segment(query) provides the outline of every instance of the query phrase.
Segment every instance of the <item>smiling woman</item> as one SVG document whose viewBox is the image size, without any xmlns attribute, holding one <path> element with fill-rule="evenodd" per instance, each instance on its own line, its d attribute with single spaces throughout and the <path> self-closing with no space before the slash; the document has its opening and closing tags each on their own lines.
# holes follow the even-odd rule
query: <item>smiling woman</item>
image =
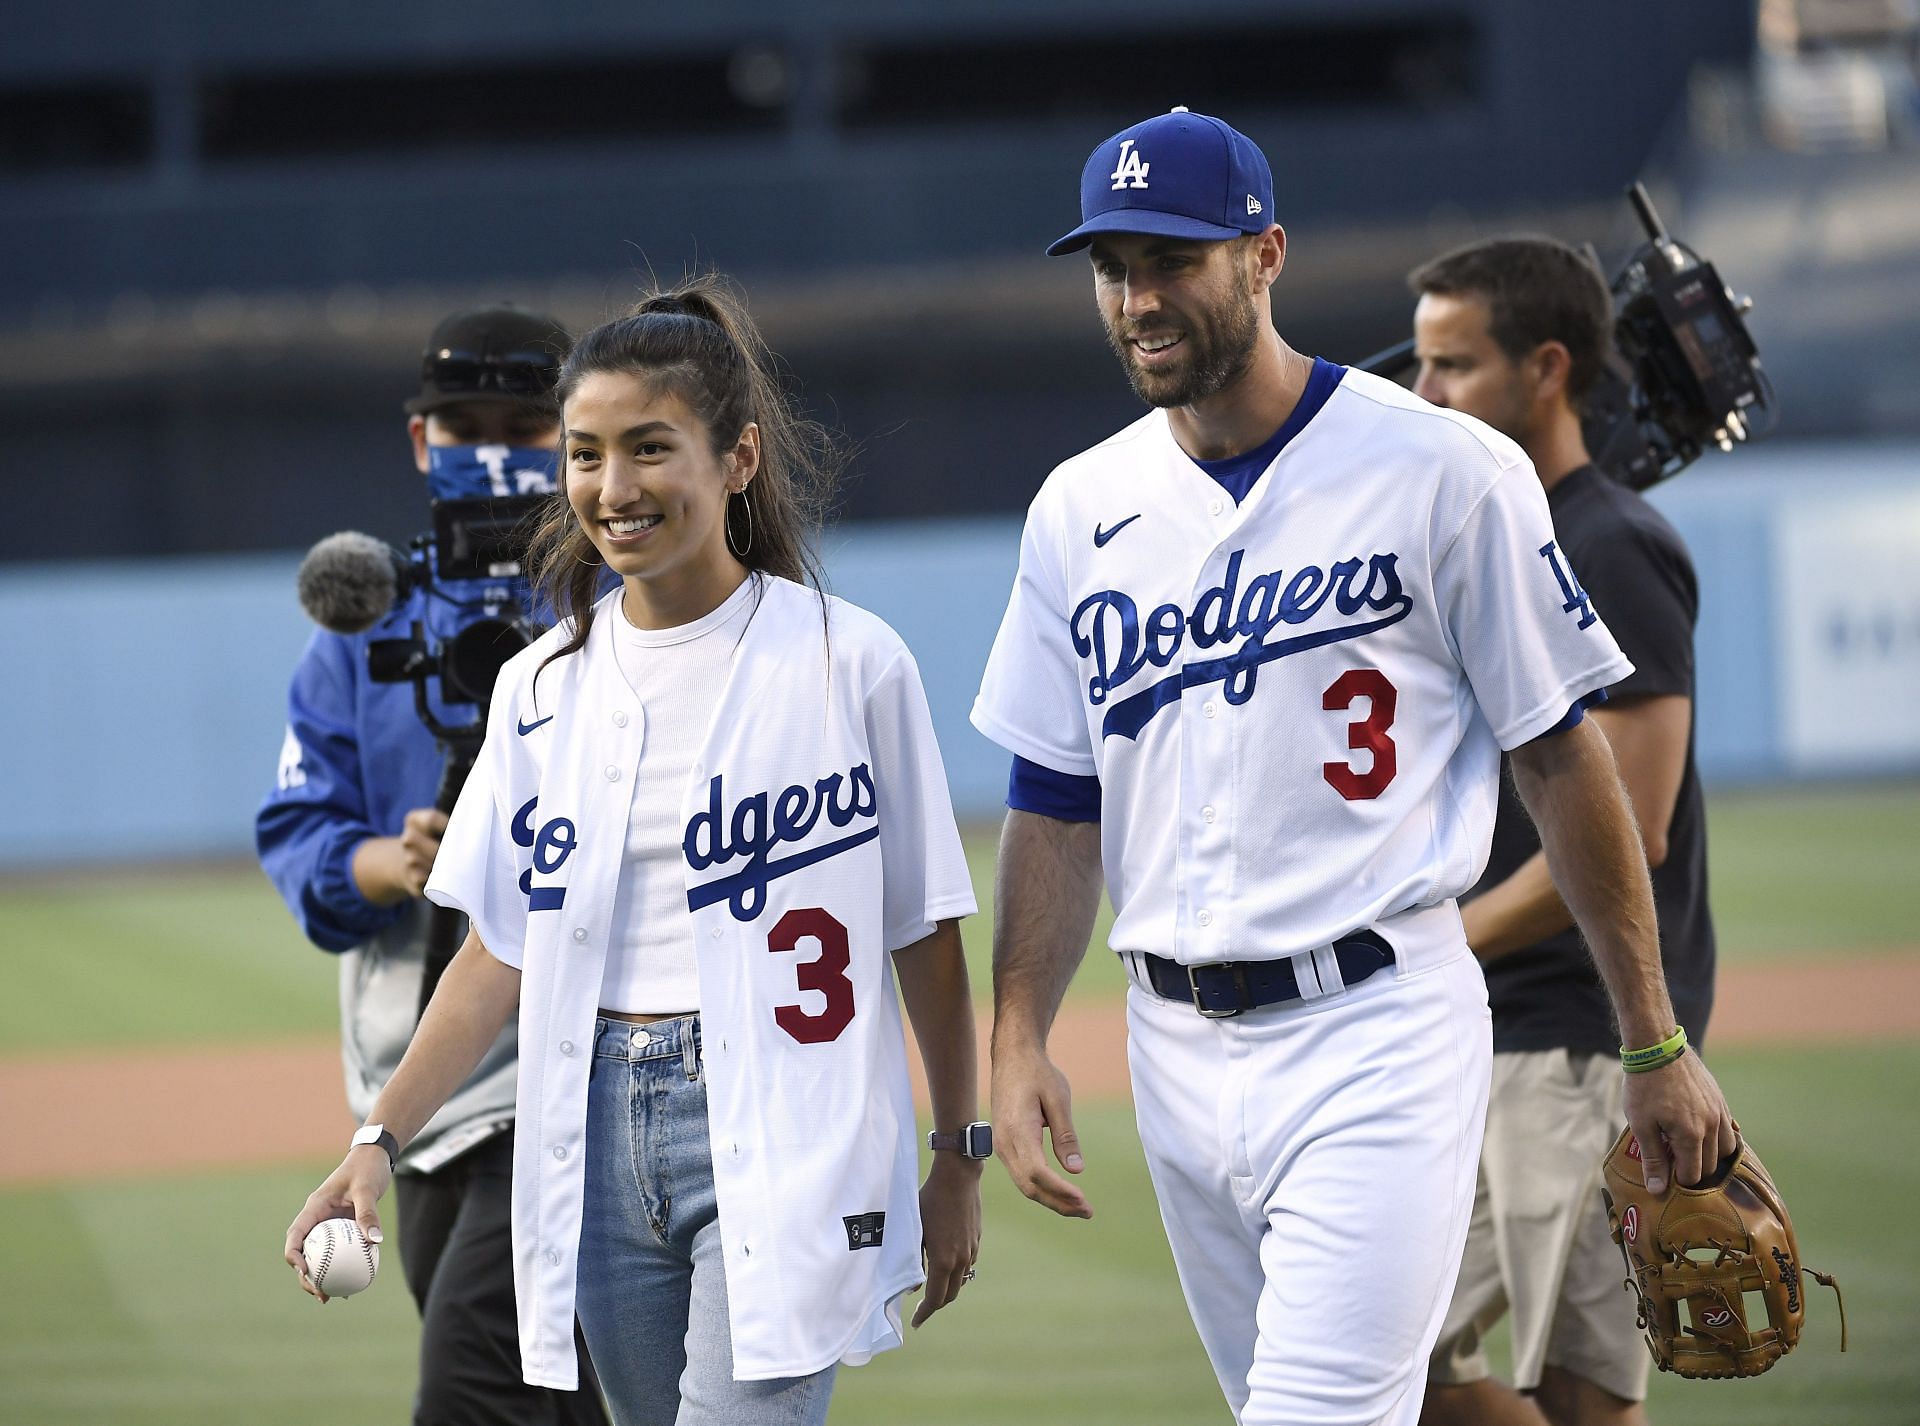
<svg viewBox="0 0 1920 1426">
<path fill-rule="evenodd" d="M 744 426 L 730 448 L 715 453 L 710 436 L 680 397 L 659 390 L 641 377 L 618 372 L 596 372 L 584 376 L 568 405 L 565 492 L 578 525 L 609 568 L 626 581 L 622 612 L 638 628 L 672 627 L 717 606 L 747 572 L 725 537 L 726 511 L 736 496 L 749 509 L 748 489 L 760 466 L 758 426 Z"/>
<path fill-rule="evenodd" d="M 901 1300 L 924 1283 L 914 1326 L 958 1296 L 979 1250 L 979 1171 L 991 1139 L 979 1121 L 972 1009 L 957 919 L 976 909 L 918 670 L 898 636 L 878 619 L 820 591 L 813 541 L 838 454 L 822 430 L 798 419 L 740 299 L 711 276 L 643 303 L 578 340 L 558 377 L 564 476 L 536 540 L 535 575 L 562 621 L 502 669 L 485 744 L 449 822 L 426 896 L 467 913 L 473 928 L 352 1152 L 289 1228 L 285 1254 L 311 1292 L 298 1246 L 316 1221 L 350 1212 L 371 1235 L 395 1148 L 425 1124 L 457 1066 L 518 1007 L 520 1123 L 511 1189 L 522 1373 L 538 1386 L 574 1388 L 576 1313 L 616 1423 L 823 1422 L 836 1373 L 902 1341 Z M 912 1019 L 933 1109 L 935 1164 L 922 1184 L 899 1002 Z"/>
<path fill-rule="evenodd" d="M 679 288 L 650 295 L 626 315 L 581 337 L 561 373 L 556 393 L 565 412 L 564 502 L 554 501 L 535 538 L 531 557 L 537 581 L 571 624 L 571 635 L 554 657 L 580 650 L 588 640 L 605 562 L 626 584 L 622 607 L 637 627 L 672 627 L 695 604 L 710 610 L 752 570 L 819 587 L 821 570 L 811 541 L 837 481 L 843 455 L 825 429 L 800 417 L 776 375 L 773 359 L 737 292 L 711 273 Z"/>
</svg>

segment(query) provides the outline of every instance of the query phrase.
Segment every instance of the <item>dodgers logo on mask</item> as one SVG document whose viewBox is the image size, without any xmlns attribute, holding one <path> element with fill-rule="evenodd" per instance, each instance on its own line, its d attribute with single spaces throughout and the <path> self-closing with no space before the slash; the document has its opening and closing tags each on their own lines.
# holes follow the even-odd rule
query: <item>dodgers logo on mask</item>
<svg viewBox="0 0 1920 1426">
<path fill-rule="evenodd" d="M 1209 658 L 1188 658 L 1176 671 L 1112 703 L 1103 720 L 1102 735 L 1135 738 L 1159 710 L 1178 700 L 1185 690 L 1219 682 L 1230 705 L 1245 704 L 1255 693 L 1260 668 L 1271 661 L 1337 642 L 1359 638 L 1398 623 L 1412 611 L 1413 601 L 1402 589 L 1394 552 L 1339 560 L 1326 569 L 1313 565 L 1259 574 L 1240 586 L 1245 550 L 1231 553 L 1223 582 L 1202 592 L 1191 613 L 1173 602 L 1156 607 L 1142 620 L 1135 600 L 1119 590 L 1092 593 L 1075 608 L 1069 622 L 1075 651 L 1095 665 L 1086 696 L 1097 707 L 1148 668 L 1170 668 L 1189 641 L 1194 650 L 1209 650 L 1240 641 L 1233 651 Z M 1271 638 L 1278 628 L 1309 624 L 1330 605 L 1346 621 L 1278 639 Z M 1378 617 L 1354 619 L 1369 610 Z"/>
<path fill-rule="evenodd" d="M 435 501 L 548 494 L 556 489 L 557 454 L 549 448 L 515 447 L 502 444 L 428 446 L 428 482 L 430 495 Z"/>
<path fill-rule="evenodd" d="M 683 839 L 683 855 L 694 872 L 745 863 L 688 891 L 689 910 L 696 911 L 725 899 L 737 921 L 754 921 L 765 908 L 769 883 L 871 841 L 879 835 L 876 786 L 867 763 L 808 783 L 790 785 L 776 794 L 762 790 L 729 802 L 719 775 L 709 780 L 707 805 L 688 821 Z M 805 841 L 822 820 L 836 831 L 866 820 L 871 824 L 844 836 L 778 857 L 771 855 L 777 847 Z"/>
<path fill-rule="evenodd" d="M 527 897 L 529 911 L 554 910 L 563 907 L 566 891 L 565 886 L 533 885 L 534 872 L 548 877 L 558 872 L 578 845 L 575 823 L 564 817 L 555 817 L 535 828 L 533 821 L 537 801 L 530 798 L 517 812 L 509 828 L 513 839 L 518 846 L 532 849 L 532 866 L 520 876 L 519 887 Z"/>
</svg>

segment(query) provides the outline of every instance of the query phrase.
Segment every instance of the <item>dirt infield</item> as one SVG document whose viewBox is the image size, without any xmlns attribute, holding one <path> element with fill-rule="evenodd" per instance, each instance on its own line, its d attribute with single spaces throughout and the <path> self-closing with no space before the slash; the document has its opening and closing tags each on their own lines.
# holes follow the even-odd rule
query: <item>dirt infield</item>
<svg viewBox="0 0 1920 1426">
<path fill-rule="evenodd" d="M 0 1185 L 169 1172 L 194 1172 L 324 1158 L 338 1151 L 351 1126 L 343 1104 L 337 1044 L 330 1037 L 272 1044 L 0 1059 Z M 1720 978 L 1714 1021 L 1714 1047 L 1835 1043 L 1920 1037 L 1920 946 L 1871 954 L 1731 969 Z M 1053 1054 L 1083 1099 L 1125 1097 L 1127 1090 L 1124 1031 L 1117 1002 L 1067 1006 L 1051 1037 Z M 917 1057 L 911 1057 L 919 1094 Z"/>
</svg>

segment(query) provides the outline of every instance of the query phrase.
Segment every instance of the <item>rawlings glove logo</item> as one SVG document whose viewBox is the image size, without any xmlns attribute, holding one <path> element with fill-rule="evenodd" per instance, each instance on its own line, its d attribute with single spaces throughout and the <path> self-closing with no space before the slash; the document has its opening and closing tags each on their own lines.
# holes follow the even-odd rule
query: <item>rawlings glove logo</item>
<svg viewBox="0 0 1920 1426">
<path fill-rule="evenodd" d="M 1787 1296 L 1787 1308 L 1789 1312 L 1798 1312 L 1800 1308 L 1799 1285 L 1798 1274 L 1793 1262 L 1778 1245 L 1771 1247 L 1771 1254 L 1779 1271 Z"/>
<path fill-rule="evenodd" d="M 1799 1343 L 1804 1321 L 1801 1272 L 1840 1292 L 1832 1277 L 1798 1264 L 1797 1239 L 1780 1192 L 1750 1145 L 1741 1137 L 1734 1153 L 1696 1186 L 1670 1185 L 1656 1196 L 1647 1190 L 1640 1146 L 1629 1130 L 1623 1130 L 1602 1162 L 1602 1198 L 1638 1304 L 1638 1321 L 1656 1366 L 1687 1377 L 1714 1378 L 1758 1376 Z M 1840 1350 L 1847 1350 L 1844 1304 L 1840 1303 Z"/>
</svg>

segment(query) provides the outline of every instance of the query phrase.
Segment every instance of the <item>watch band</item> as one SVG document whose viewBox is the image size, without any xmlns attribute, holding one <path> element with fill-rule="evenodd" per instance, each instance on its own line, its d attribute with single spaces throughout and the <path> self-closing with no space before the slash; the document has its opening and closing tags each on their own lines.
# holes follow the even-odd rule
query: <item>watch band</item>
<svg viewBox="0 0 1920 1426">
<path fill-rule="evenodd" d="M 929 1150 L 955 1152 L 966 1159 L 981 1160 L 991 1157 L 993 1146 L 991 1125 L 984 1121 L 974 1121 L 953 1132 L 930 1131 L 927 1136 Z"/>
<path fill-rule="evenodd" d="M 366 1144 L 375 1144 L 385 1152 L 388 1158 L 390 1173 L 397 1165 L 399 1147 L 396 1137 L 381 1124 L 374 1123 L 362 1126 L 352 1137 L 350 1147 Z"/>
</svg>

